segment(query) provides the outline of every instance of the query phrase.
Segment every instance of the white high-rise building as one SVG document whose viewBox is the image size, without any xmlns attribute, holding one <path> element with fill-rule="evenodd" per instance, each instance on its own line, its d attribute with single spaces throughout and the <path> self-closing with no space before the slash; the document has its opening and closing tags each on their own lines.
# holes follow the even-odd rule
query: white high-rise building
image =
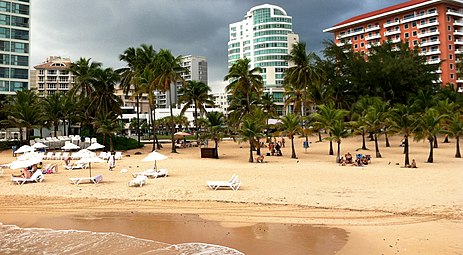
<svg viewBox="0 0 463 255">
<path fill-rule="evenodd" d="M 36 68 L 35 77 L 31 77 L 31 83 L 30 87 L 37 90 L 39 96 L 44 97 L 57 93 L 65 93 L 69 91 L 73 86 L 75 82 L 75 78 L 73 74 L 69 70 L 72 63 L 70 58 L 64 58 L 57 56 L 51 56 L 42 63 L 33 67 Z"/>
<path fill-rule="evenodd" d="M 292 48 L 293 44 L 299 42 L 299 36 L 292 31 L 292 17 L 288 15 L 284 9 L 278 6 L 267 4 L 263 4 L 252 8 L 248 11 L 243 20 L 229 25 L 228 60 L 228 66 L 231 67 L 236 60 L 246 58 L 250 60 L 250 68 L 258 67 L 262 68 L 262 75 L 264 83 L 264 93 L 271 93 L 277 105 L 277 112 L 282 116 L 284 103 L 283 94 L 284 91 L 282 87 L 285 71 L 289 66 L 287 58 Z"/>
<path fill-rule="evenodd" d="M 25 90 L 29 88 L 29 59 L 30 55 L 29 51 L 30 33 L 30 4 L 29 0 L 2 0 L 0 3 L 0 94 L 13 94 L 17 91 Z"/>
</svg>

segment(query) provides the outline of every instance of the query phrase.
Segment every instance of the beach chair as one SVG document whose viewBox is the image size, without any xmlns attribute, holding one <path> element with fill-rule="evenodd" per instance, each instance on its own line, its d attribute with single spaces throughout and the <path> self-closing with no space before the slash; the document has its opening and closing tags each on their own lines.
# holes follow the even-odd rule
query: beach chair
<svg viewBox="0 0 463 255">
<path fill-rule="evenodd" d="M 117 160 L 121 160 L 122 158 L 122 152 L 118 151 L 119 152 L 115 152 L 115 159 Z"/>
<path fill-rule="evenodd" d="M 53 152 L 47 152 L 47 154 L 42 158 L 45 159 L 51 159 L 53 156 Z"/>
<path fill-rule="evenodd" d="M 166 169 L 159 169 L 159 171 L 155 171 L 154 169 L 149 169 L 142 172 L 134 173 L 132 173 L 133 177 L 141 176 L 145 176 L 149 178 L 167 177 L 168 175 L 168 170 Z"/>
<path fill-rule="evenodd" d="M 64 160 L 70 156 L 70 153 L 68 152 L 63 152 L 60 158 L 60 159 Z"/>
<path fill-rule="evenodd" d="M 66 165 L 63 167 L 67 170 L 69 170 L 84 169 L 88 168 L 88 165 L 84 163 L 74 163 L 70 165 Z"/>
<path fill-rule="evenodd" d="M 141 187 L 145 184 L 146 184 L 148 178 L 147 176 L 139 175 L 132 180 L 128 182 L 128 186 L 130 187 L 131 186 L 137 186 Z"/>
<path fill-rule="evenodd" d="M 12 177 L 11 180 L 14 183 L 22 185 L 23 184 L 27 182 L 41 182 L 44 180 L 44 176 L 42 172 L 43 171 L 35 171 L 33 175 L 29 178 L 16 177 Z"/>
<path fill-rule="evenodd" d="M 52 160 L 60 160 L 61 158 L 62 153 L 60 152 L 56 152 L 52 158 Z"/>
<path fill-rule="evenodd" d="M 69 178 L 69 179 L 73 184 L 77 185 L 82 183 L 85 182 L 97 184 L 103 181 L 103 175 L 95 175 L 97 176 L 89 177 L 73 178 Z"/>
<path fill-rule="evenodd" d="M 209 188 L 213 190 L 216 190 L 220 188 L 230 188 L 235 191 L 238 190 L 241 184 L 241 182 L 239 179 L 238 175 L 233 174 L 229 181 L 208 181 L 206 182 Z"/>
<path fill-rule="evenodd" d="M 105 160 L 109 158 L 109 157 L 108 153 L 102 151 L 102 153 L 101 151 L 98 157 Z"/>
</svg>

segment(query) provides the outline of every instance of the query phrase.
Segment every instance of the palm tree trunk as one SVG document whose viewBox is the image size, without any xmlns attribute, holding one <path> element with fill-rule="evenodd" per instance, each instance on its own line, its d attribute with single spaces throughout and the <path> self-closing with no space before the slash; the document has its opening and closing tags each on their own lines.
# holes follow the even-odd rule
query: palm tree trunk
<svg viewBox="0 0 463 255">
<path fill-rule="evenodd" d="M 296 159 L 297 157 L 295 152 L 294 141 L 294 137 L 292 137 L 291 140 L 291 146 L 292 154 L 291 158 Z"/>
<path fill-rule="evenodd" d="M 329 155 L 334 155 L 333 145 L 331 139 L 332 135 L 330 131 L 329 133 L 330 139 L 329 146 L 330 144 Z"/>
<path fill-rule="evenodd" d="M 429 138 L 430 148 L 430 153 L 428 158 L 427 163 L 433 163 L 433 155 L 434 143 L 433 145 L 434 141 L 432 140 L 434 140 L 432 137 L 430 140 Z"/>
<path fill-rule="evenodd" d="M 340 163 L 340 151 L 341 141 L 338 141 L 337 144 L 337 152 L 336 163 Z"/>
<path fill-rule="evenodd" d="M 434 146 L 433 144 L 434 148 L 438 148 L 438 144 L 437 137 L 435 134 L 433 140 Z"/>
<path fill-rule="evenodd" d="M 379 150 L 379 147 L 377 135 L 375 132 L 374 134 L 375 147 L 376 153 L 376 158 L 382 158 L 381 154 Z"/>
<path fill-rule="evenodd" d="M 249 141 L 250 149 L 249 162 L 252 163 L 253 161 L 253 155 L 252 150 L 253 152 L 253 147 L 252 140 Z"/>
<path fill-rule="evenodd" d="M 171 91 L 168 91 L 169 95 L 170 105 L 170 113 L 171 131 L 171 142 L 172 148 L 171 152 L 173 153 L 177 153 L 175 145 L 174 135 L 175 131 L 175 124 L 173 118 L 173 108 L 172 110 L 174 103 L 173 105 L 172 99 L 172 95 Z"/>
<path fill-rule="evenodd" d="M 455 157 L 457 158 L 461 158 L 460 148 L 459 143 L 460 137 L 458 136 L 456 136 L 456 152 Z"/>
<path fill-rule="evenodd" d="M 362 131 L 362 150 L 368 150 L 366 146 L 365 131 Z"/>
<path fill-rule="evenodd" d="M 317 142 L 322 142 L 322 138 L 320 130 L 318 133 L 319 141 Z"/>
<path fill-rule="evenodd" d="M 62 135 L 67 136 L 66 127 L 66 120 L 64 117 L 63 122 L 63 132 L 64 134 Z"/>
<path fill-rule="evenodd" d="M 139 112 L 140 106 L 139 97 L 137 94 L 136 98 L 137 114 L 136 112 L 137 116 L 137 123 L 136 130 L 138 142 L 138 144 L 139 146 L 141 141 L 140 134 L 140 128 L 139 130 L 140 122 Z"/>
<path fill-rule="evenodd" d="M 410 165 L 409 154 L 409 150 L 408 135 L 406 135 L 405 138 L 404 150 L 405 158 L 405 166 L 409 166 Z"/>
<path fill-rule="evenodd" d="M 216 153 L 215 158 L 218 159 L 219 158 L 218 149 L 218 140 L 216 139 L 214 139 L 215 145 L 215 155 Z"/>
<path fill-rule="evenodd" d="M 197 119 L 197 104 L 195 100 L 195 109 L 194 120 L 196 132 L 196 139 L 198 142 L 199 132 L 199 131 Z"/>
<path fill-rule="evenodd" d="M 390 143 L 389 140 L 388 135 L 386 132 L 385 135 L 386 147 L 390 147 Z"/>
<path fill-rule="evenodd" d="M 155 128 L 153 114 L 153 104 L 154 103 L 150 102 L 149 107 L 150 111 L 149 115 L 151 123 L 152 124 L 151 129 L 153 134 L 152 151 L 155 151 L 156 147 L 155 149 L 156 142 L 155 137 Z"/>
<path fill-rule="evenodd" d="M 449 139 L 448 135 L 445 135 L 445 137 L 443 143 L 449 143 Z"/>
<path fill-rule="evenodd" d="M 109 137 L 110 149 L 111 152 L 114 151 L 113 144 L 112 136 L 110 133 Z"/>
<path fill-rule="evenodd" d="M 54 136 L 57 137 L 58 127 L 58 126 L 56 123 L 54 126 Z"/>
</svg>

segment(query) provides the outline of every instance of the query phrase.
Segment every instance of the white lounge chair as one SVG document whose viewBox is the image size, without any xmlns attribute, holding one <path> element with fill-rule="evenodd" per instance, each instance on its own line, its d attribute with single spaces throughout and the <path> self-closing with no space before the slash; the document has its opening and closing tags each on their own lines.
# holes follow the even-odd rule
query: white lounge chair
<svg viewBox="0 0 463 255">
<path fill-rule="evenodd" d="M 122 158 L 122 152 L 118 151 L 119 152 L 115 152 L 115 159 L 117 160 L 121 160 Z"/>
<path fill-rule="evenodd" d="M 42 158 L 44 159 L 48 159 L 46 160 L 52 159 L 53 155 L 53 152 L 47 152 L 47 154 Z"/>
<path fill-rule="evenodd" d="M 137 186 L 141 187 L 145 184 L 146 184 L 148 177 L 143 175 L 139 175 L 137 176 L 132 180 L 128 182 L 128 184 L 129 188 L 131 186 Z"/>
<path fill-rule="evenodd" d="M 207 181 L 207 184 L 210 189 L 215 190 L 219 189 L 220 188 L 230 188 L 235 191 L 238 190 L 241 184 L 241 182 L 239 179 L 238 175 L 236 175 L 234 174 L 230 180 L 226 181 Z"/>
<path fill-rule="evenodd" d="M 44 178 L 43 172 L 38 170 L 34 172 L 34 173 L 30 178 L 14 177 L 11 178 L 12 182 L 16 183 L 21 185 L 27 182 L 42 182 Z"/>
<path fill-rule="evenodd" d="M 84 163 L 74 163 L 70 165 L 66 165 L 63 167 L 67 170 L 84 169 L 88 168 L 88 165 Z"/>
<path fill-rule="evenodd" d="M 52 158 L 50 159 L 55 160 L 60 160 L 61 158 L 62 153 L 60 152 L 56 152 Z"/>
<path fill-rule="evenodd" d="M 145 176 L 149 178 L 167 177 L 168 175 L 168 170 L 166 169 L 159 169 L 159 171 L 155 171 L 154 169 L 149 169 L 142 172 L 134 173 L 132 173 L 133 177 L 141 176 Z"/>
<path fill-rule="evenodd" d="M 77 185 L 84 182 L 88 182 L 96 184 L 101 182 L 103 179 L 103 175 L 98 175 L 91 177 L 73 178 L 69 178 L 69 179 L 73 184 Z"/>
<path fill-rule="evenodd" d="M 109 157 L 109 153 L 105 152 L 100 152 L 99 156 L 98 157 L 104 160 L 107 160 Z"/>
</svg>

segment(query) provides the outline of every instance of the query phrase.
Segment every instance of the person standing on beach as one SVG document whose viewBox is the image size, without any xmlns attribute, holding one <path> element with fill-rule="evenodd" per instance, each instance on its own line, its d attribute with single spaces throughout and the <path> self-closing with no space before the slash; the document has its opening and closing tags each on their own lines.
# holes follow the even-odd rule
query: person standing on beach
<svg viewBox="0 0 463 255">
<path fill-rule="evenodd" d="M 108 159 L 109 167 L 109 171 L 112 171 L 115 167 L 115 155 L 114 151 L 112 151 L 109 156 Z"/>
</svg>

